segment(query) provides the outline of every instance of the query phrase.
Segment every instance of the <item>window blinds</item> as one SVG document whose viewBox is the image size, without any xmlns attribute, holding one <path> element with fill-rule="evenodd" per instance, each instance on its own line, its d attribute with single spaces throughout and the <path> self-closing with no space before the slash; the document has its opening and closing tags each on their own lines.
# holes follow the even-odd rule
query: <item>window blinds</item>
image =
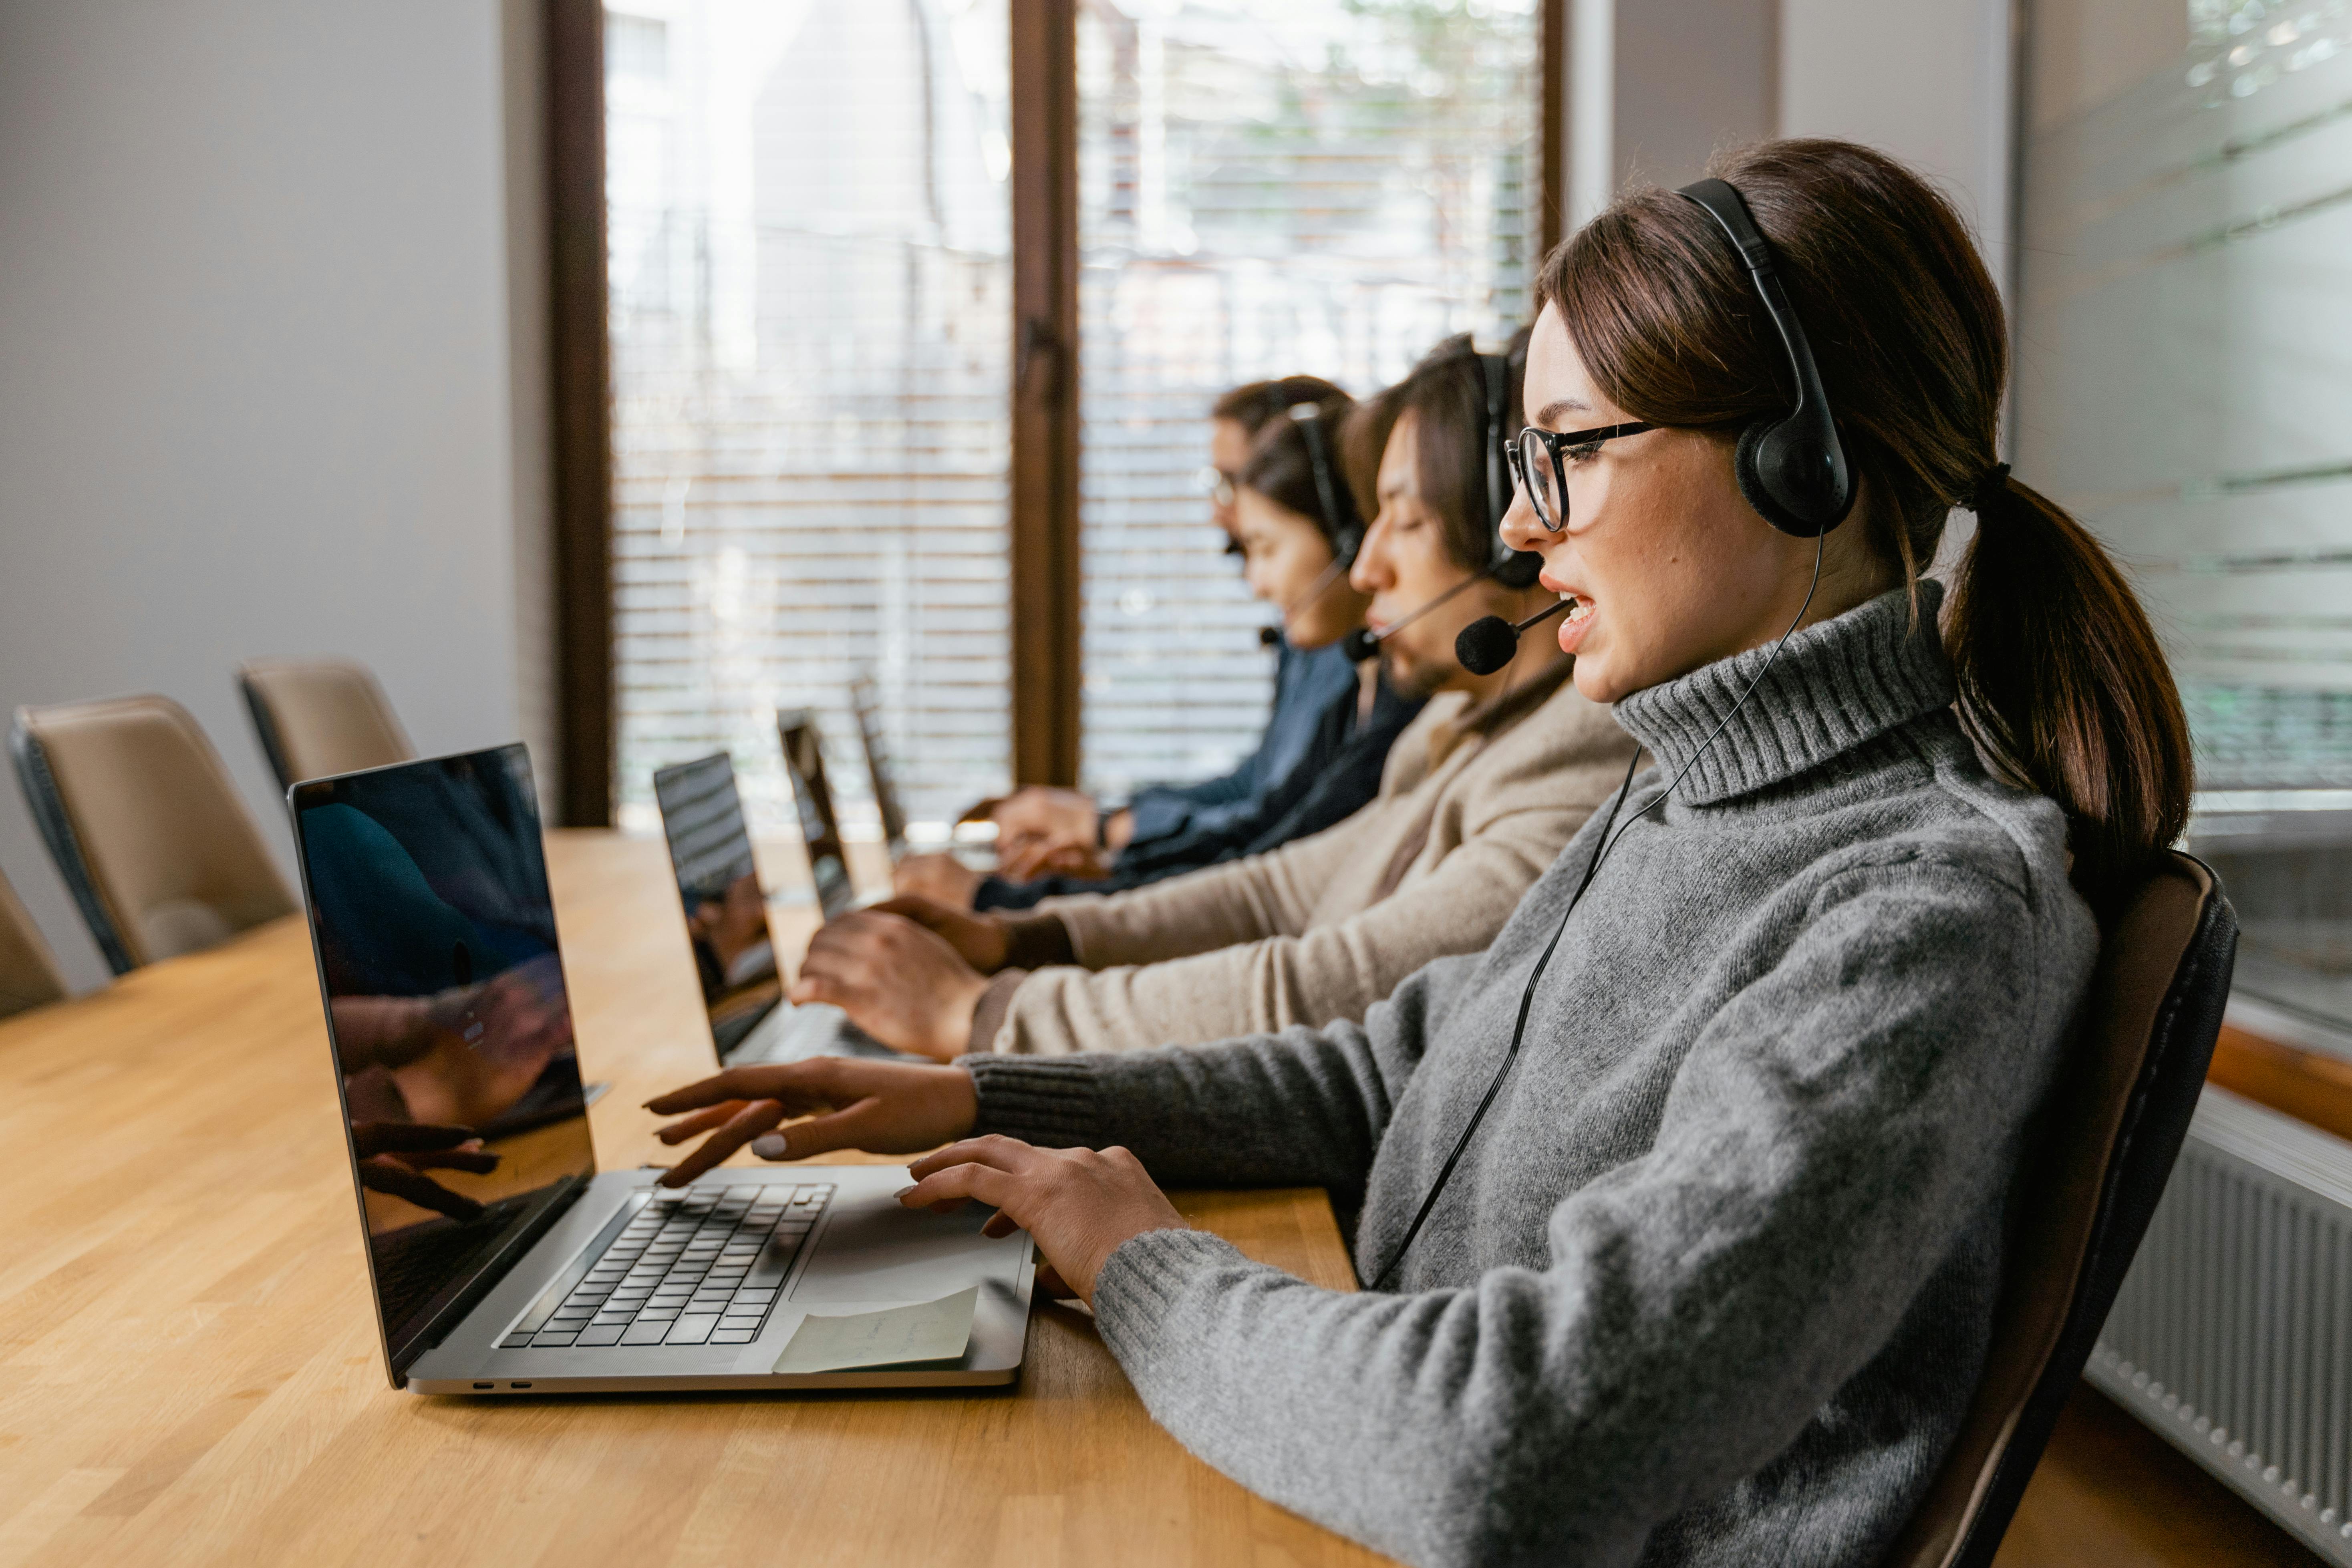
<svg viewBox="0 0 2352 1568">
<path fill-rule="evenodd" d="M 873 820 L 845 693 L 855 674 L 870 670 L 910 816 L 936 826 L 1006 777 L 1009 755 L 1007 580 L 1010 291 L 1005 0 L 882 0 L 854 5 L 775 5 L 767 0 L 646 0 L 607 7 L 607 153 L 614 415 L 614 624 L 618 732 L 615 795 L 624 826 L 651 828 L 653 769 L 719 749 L 732 752 L 754 830 L 789 833 L 793 820 L 772 718 L 778 706 L 817 711 L 850 822 Z"/>
<path fill-rule="evenodd" d="M 2079 42 L 2042 51 L 2026 142 L 2015 427 L 2021 475 L 2063 500 L 2123 556 L 2167 638 L 2196 732 L 2200 787 L 2220 795 L 2352 783 L 2352 8 L 2342 0 L 2278 4 L 2164 0 L 2132 26 L 2102 32 L 2093 22 L 2124 18 L 2081 7 Z"/>
<path fill-rule="evenodd" d="M 1145 782 L 1219 773 L 1255 742 L 1270 695 L 1272 658 L 1255 635 L 1273 615 L 1249 599 L 1193 479 L 1206 462 L 1208 406 L 1230 384 L 1284 374 L 1321 374 L 1361 396 L 1399 377 L 1435 341 L 1465 330 L 1500 340 L 1526 317 L 1538 216 L 1538 19 L 1530 0 L 1441 5 L 1425 0 L 1295 0 L 1247 6 L 1205 0 L 1090 0 L 1079 9 L 1078 72 L 1084 773 L 1090 787 L 1114 796 Z"/>
</svg>

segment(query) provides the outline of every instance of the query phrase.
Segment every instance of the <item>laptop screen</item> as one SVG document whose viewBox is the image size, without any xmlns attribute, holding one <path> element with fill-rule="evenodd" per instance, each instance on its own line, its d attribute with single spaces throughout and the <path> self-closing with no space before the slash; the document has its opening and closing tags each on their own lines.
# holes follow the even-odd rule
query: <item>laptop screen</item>
<svg viewBox="0 0 2352 1568">
<path fill-rule="evenodd" d="M 528 754 L 518 745 L 300 784 L 290 792 L 300 865 L 386 1352 L 396 1372 L 425 1330 L 540 1210 L 595 1173 Z"/>
<path fill-rule="evenodd" d="M 654 784 L 715 1047 L 724 1058 L 782 1000 L 782 984 L 751 847 L 730 757 L 721 753 L 657 771 Z"/>
<path fill-rule="evenodd" d="M 824 769 L 821 743 L 813 716 L 803 710 L 778 713 L 779 736 L 798 812 L 801 829 L 821 910 L 828 920 L 845 911 L 856 901 L 837 817 Z"/>
<path fill-rule="evenodd" d="M 881 732 L 879 706 L 872 679 L 862 673 L 853 678 L 850 687 L 850 702 L 866 761 L 871 787 L 884 838 L 894 858 L 902 852 L 907 837 L 907 820 L 897 793 L 887 743 Z"/>
</svg>

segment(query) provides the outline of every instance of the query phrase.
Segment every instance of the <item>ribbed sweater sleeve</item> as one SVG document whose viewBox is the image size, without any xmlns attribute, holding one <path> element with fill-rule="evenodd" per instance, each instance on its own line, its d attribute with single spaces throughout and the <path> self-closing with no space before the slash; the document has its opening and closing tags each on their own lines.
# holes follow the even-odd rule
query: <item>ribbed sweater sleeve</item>
<svg viewBox="0 0 2352 1568">
<path fill-rule="evenodd" d="M 1397 1099 L 1417 1066 L 1420 1043 L 1432 1038 L 1478 962 L 1476 954 L 1438 960 L 1409 978 L 1362 1026 L 1345 1022 L 1202 1047 L 1149 1050 L 1116 1056 L 974 1056 L 963 1059 L 979 1086 L 978 1131 L 1000 1133 L 1045 1146 L 1127 1146 L 1165 1184 L 1208 1183 L 1223 1185 L 1320 1185 L 1347 1192 L 1358 1187 Z"/>
<path fill-rule="evenodd" d="M 1260 1494 L 1413 1564 L 1631 1563 L 1655 1525 L 1762 1468 L 1886 1341 L 1957 1250 L 1998 1247 L 1999 1194 L 2016 1155 L 2015 1132 L 2043 1089 L 2067 988 L 2042 984 L 2035 923 L 2021 892 L 1924 856 L 1857 868 L 1815 893 L 1800 937 L 1708 1020 L 1671 1084 L 1654 1146 L 1557 1204 L 1541 1267 L 1491 1267 L 1466 1286 L 1403 1295 L 1340 1294 L 1314 1288 L 1196 1233 L 1152 1232 L 1122 1245 L 1098 1277 L 1094 1305 L 1101 1332 L 1157 1419 L 1198 1456 Z M 1288 1179 L 1318 1180 L 1366 1148 L 1321 1123 L 1344 1062 L 1387 1060 L 1385 1016 L 1364 1037 L 1298 1036 L 1228 1049 L 1224 1070 L 1124 1066 L 1180 1091 L 1178 1123 L 1204 1144 L 1180 1161 L 1194 1179 L 1259 1167 L 1278 1127 L 1305 1128 Z M 1074 1065 L 1096 1097 L 1064 1112 L 1117 1122 L 1132 1113 L 1120 1068 Z M 1530 1056 L 1578 1047 L 1574 1005 L 1557 998 L 1529 1028 Z M 1302 1105 L 1288 1074 L 1255 1083 L 1231 1068 L 1250 1052 L 1290 1058 L 1291 1072 L 1321 1088 Z M 1936 1455 L 1888 1439 L 1874 1462 L 1894 1468 L 1931 1465 Z M 1440 1206 L 1432 1237 L 1476 1223 Z"/>
<path fill-rule="evenodd" d="M 1061 1054 L 1201 1043 L 1363 1016 L 1370 1006 L 1433 959 L 1485 947 L 1570 837 L 1617 786 L 1634 745 L 1605 711 L 1562 689 L 1520 723 L 1485 742 L 1467 744 L 1408 793 L 1388 795 L 1335 829 L 1280 850 L 1112 899 L 1043 906 L 1064 921 L 1079 961 L 1095 973 L 1066 967 L 1036 970 L 1015 990 L 990 1044 L 1003 1054 Z M 1207 910 L 1231 908 L 1213 944 L 1198 942 Z M 1403 863 L 1403 877 L 1391 892 L 1385 875 Z M 1161 946 L 1172 951 L 1162 962 L 1143 962 Z"/>
</svg>

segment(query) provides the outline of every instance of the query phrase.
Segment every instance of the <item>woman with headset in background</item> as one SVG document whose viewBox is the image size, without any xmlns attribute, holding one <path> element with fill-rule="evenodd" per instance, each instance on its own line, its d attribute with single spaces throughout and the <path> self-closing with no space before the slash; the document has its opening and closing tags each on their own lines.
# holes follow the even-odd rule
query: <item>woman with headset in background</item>
<svg viewBox="0 0 2352 1568">
<path fill-rule="evenodd" d="M 1153 784 L 1136 790 L 1124 805 L 1106 808 L 1076 790 L 1032 785 L 975 807 L 969 816 L 997 826 L 998 874 L 982 878 L 946 853 L 914 855 L 900 861 L 895 874 L 898 889 L 963 908 L 1028 907 L 1024 885 L 1051 873 L 1104 876 L 1134 854 L 1181 867 L 1209 863 L 1244 816 L 1266 824 L 1265 803 L 1273 792 L 1296 784 L 1300 768 L 1326 761 L 1310 753 L 1329 708 L 1358 690 L 1355 671 L 1335 639 L 1307 647 L 1278 637 L 1273 707 L 1258 745 L 1226 774 L 1187 784 Z M 1219 396 L 1211 409 L 1209 458 L 1202 478 L 1228 555 L 1244 553 L 1239 532 L 1239 477 L 1256 441 L 1300 404 L 1347 405 L 1347 394 L 1319 376 L 1293 375 L 1237 385 Z"/>
<path fill-rule="evenodd" d="M 1657 763 L 1570 846 L 1486 954 L 1430 964 L 1358 1026 L 1110 1058 L 976 1058 L 956 1067 L 817 1062 L 729 1075 L 654 1102 L 717 1135 L 679 1173 L 760 1132 L 769 1153 L 950 1146 L 916 1163 L 908 1205 L 980 1199 L 1030 1234 L 1097 1322 L 1156 1417 L 1199 1456 L 1276 1500 L 1414 1563 L 1875 1563 L 1923 1498 L 1979 1380 L 2003 1260 L 2003 1210 L 2026 1125 L 2071 1035 L 2100 935 L 2185 823 L 2191 772 L 2183 711 L 2148 623 L 2112 563 L 2080 525 L 1994 460 L 2008 349 L 2000 298 L 1948 202 L 1883 154 L 1842 142 L 1783 141 L 1749 150 L 1688 191 L 1629 193 L 1546 259 L 1510 539 L 1542 552 L 1580 685 L 1647 743 Z M 1154 1184 L 1327 1185 L 1353 1207 L 1361 1295 L 1320 1290 L 1183 1227 Z M 1924 575 L 1955 505 L 1978 521 L 1949 600 Z"/>
<path fill-rule="evenodd" d="M 899 879 L 898 890 L 957 909 L 1027 910 L 1048 898 L 1124 891 L 1212 865 L 1258 855 L 1335 826 L 1375 798 L 1390 747 L 1423 704 L 1381 680 L 1377 665 L 1349 663 L 1357 677 L 1318 716 L 1296 763 L 1245 802 L 1196 816 L 1181 829 L 1129 840 L 1107 870 L 1088 875 L 1046 873 L 1018 883 L 962 869 Z M 1278 607 L 1280 621 L 1261 634 L 1288 659 L 1339 648 L 1361 626 L 1370 596 L 1348 580 L 1364 533 L 1358 498 L 1373 492 L 1369 463 L 1341 463 L 1338 437 L 1352 405 L 1343 393 L 1292 405 L 1234 462 L 1231 526 L 1253 596 Z"/>
<path fill-rule="evenodd" d="M 978 918 L 907 897 L 831 921 L 813 939 L 792 991 L 793 1000 L 831 1002 L 882 1042 L 947 1060 L 974 1050 L 1045 1054 L 1129 1049 L 1357 1018 L 1429 959 L 1483 948 L 1568 838 L 1618 784 L 1635 748 L 1607 713 L 1574 690 L 1563 654 L 1531 641 L 1481 674 L 1454 658 L 1455 634 L 1476 616 L 1533 608 L 1535 559 L 1504 550 L 1495 531 L 1509 492 L 1505 443 L 1517 403 L 1506 357 L 1476 354 L 1466 337 L 1443 343 L 1402 384 L 1370 401 L 1349 432 L 1359 467 L 1377 467 L 1378 510 L 1352 562 L 1356 590 L 1368 595 L 1386 681 L 1410 700 L 1432 699 L 1390 750 L 1375 799 L 1331 827 L 1266 851 L 1119 894 L 1055 899 L 1031 914 Z M 1337 431 L 1322 421 L 1261 437 L 1244 483 L 1263 499 L 1292 464 L 1338 473 Z"/>
</svg>

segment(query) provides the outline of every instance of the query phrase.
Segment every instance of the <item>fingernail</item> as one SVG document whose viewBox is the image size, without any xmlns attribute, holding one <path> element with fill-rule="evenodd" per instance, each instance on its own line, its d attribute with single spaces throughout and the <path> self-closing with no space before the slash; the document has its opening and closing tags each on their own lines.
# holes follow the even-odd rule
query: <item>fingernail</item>
<svg viewBox="0 0 2352 1568">
<path fill-rule="evenodd" d="M 895 1199 L 902 1200 L 909 1194 L 915 1191 L 919 1184 L 910 1184 L 899 1189 L 892 1194 Z"/>
<path fill-rule="evenodd" d="M 772 1161 L 782 1160 L 787 1156 L 787 1141 L 782 1134 L 771 1132 L 761 1136 L 754 1140 L 751 1146 L 754 1154 L 761 1158 Z"/>
</svg>

